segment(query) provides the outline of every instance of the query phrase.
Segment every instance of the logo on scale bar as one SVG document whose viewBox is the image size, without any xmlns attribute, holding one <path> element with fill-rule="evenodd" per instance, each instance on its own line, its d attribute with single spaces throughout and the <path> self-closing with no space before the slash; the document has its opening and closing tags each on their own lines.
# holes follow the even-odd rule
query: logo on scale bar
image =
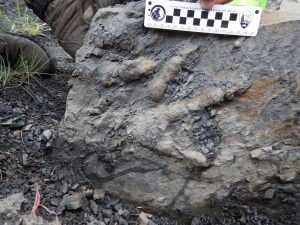
<svg viewBox="0 0 300 225">
<path fill-rule="evenodd" d="M 248 27 L 248 26 L 251 22 L 253 18 L 253 14 L 249 11 L 245 11 L 241 13 L 240 18 L 240 23 L 242 28 L 244 29 Z"/>
<path fill-rule="evenodd" d="M 163 6 L 159 5 L 154 6 L 151 10 L 151 16 L 153 20 L 158 22 L 163 20 L 165 17 L 166 16 L 166 12 Z"/>
</svg>

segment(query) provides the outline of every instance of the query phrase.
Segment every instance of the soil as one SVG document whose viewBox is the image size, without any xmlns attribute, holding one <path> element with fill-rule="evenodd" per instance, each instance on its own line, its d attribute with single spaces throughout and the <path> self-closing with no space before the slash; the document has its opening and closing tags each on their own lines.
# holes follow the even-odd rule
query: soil
<svg viewBox="0 0 300 225">
<path fill-rule="evenodd" d="M 36 77 L 30 81 L 31 96 L 24 88 L 16 86 L 4 86 L 0 84 L 0 208 L 1 200 L 16 193 L 21 193 L 25 199 L 19 207 L 15 206 L 18 211 L 17 215 L 5 213 L 0 209 L 0 224 L 20 224 L 16 222 L 21 215 L 28 215 L 33 207 L 36 191 L 36 184 L 40 187 L 41 203 L 58 213 L 61 224 L 94 224 L 109 225 L 118 224 L 123 225 L 138 224 L 138 217 L 144 207 L 137 205 L 131 205 L 106 195 L 95 198 L 94 188 L 82 174 L 82 181 L 74 181 L 73 176 L 65 172 L 69 165 L 56 162 L 51 156 L 51 151 L 59 151 L 54 144 L 60 122 L 64 114 L 69 87 L 68 80 L 75 67 L 74 60 L 63 51 L 49 31 L 42 36 L 35 38 L 30 38 L 43 47 L 51 56 L 56 66 L 55 75 L 40 78 Z M 258 212 L 256 208 L 243 205 L 236 201 L 229 200 L 223 207 L 222 213 L 213 213 L 207 216 L 203 215 L 193 221 L 193 225 L 240 224 L 280 224 L 284 225 L 295 224 L 297 209 L 284 209 L 281 215 L 272 219 Z M 13 0 L 0 2 L 1 11 L 11 17 L 16 16 L 14 2 Z M 153 217 L 148 224 L 162 224 L 167 225 L 180 224 L 176 221 L 165 217 Z M 42 216 L 47 220 L 53 220 L 52 216 L 44 210 L 38 209 L 37 214 Z M 5 31 L 9 31 L 11 25 L 2 20 L 0 26 Z M 76 197 L 78 193 L 84 193 L 83 198 Z M 70 194 L 74 198 L 67 198 Z"/>
<path fill-rule="evenodd" d="M 90 192 L 94 189 L 83 175 L 81 182 L 74 183 L 69 174 L 65 173 L 65 169 L 69 165 L 59 163 L 51 158 L 51 153 L 55 148 L 54 141 L 57 136 L 58 126 L 64 114 L 69 87 L 68 80 L 75 67 L 74 60 L 62 49 L 49 31 L 36 38 L 27 37 L 38 44 L 50 54 L 55 66 L 55 74 L 40 78 L 36 77 L 30 81 L 30 86 L 23 88 L 13 84 L 4 86 L 0 83 L 0 224 L 19 224 L 21 215 L 30 215 L 35 199 L 37 184 L 40 189 L 41 203 L 58 214 L 59 221 L 63 224 L 100 224 L 104 221 L 108 224 L 136 224 L 141 210 L 140 206 L 121 203 L 119 199 L 115 199 L 106 195 L 96 200 Z M 6 207 L 1 200 L 19 193 L 23 194 L 25 199 L 20 206 L 12 202 L 13 207 L 16 207 L 17 215 L 5 212 L 1 207 Z M 3 14 L 11 18 L 17 17 L 14 0 L 0 1 L 0 8 Z M 39 208 L 36 213 L 41 216 L 47 221 L 52 221 L 54 216 Z M 71 198 L 66 204 L 65 199 L 67 195 L 76 196 L 76 192 L 85 194 L 82 202 Z M 1 31 L 10 32 L 11 23 L 1 19 L 0 23 Z M 162 220 L 164 224 L 174 224 L 171 220 L 162 217 L 157 220 Z M 67 209 L 72 205 L 80 204 L 79 209 Z M 32 18 L 36 18 L 34 14 L 28 12 Z"/>
</svg>

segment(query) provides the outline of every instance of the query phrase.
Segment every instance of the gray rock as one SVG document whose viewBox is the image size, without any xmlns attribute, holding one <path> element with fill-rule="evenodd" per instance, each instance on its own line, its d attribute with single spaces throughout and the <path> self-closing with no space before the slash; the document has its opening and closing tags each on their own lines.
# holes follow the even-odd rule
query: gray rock
<svg viewBox="0 0 300 225">
<path fill-rule="evenodd" d="M 24 166 L 28 165 L 28 154 L 26 154 L 25 151 L 22 155 L 22 159 L 23 165 L 26 165 Z"/>
<path fill-rule="evenodd" d="M 95 215 L 96 214 L 98 213 L 98 208 L 99 208 L 97 204 L 94 200 L 90 200 L 90 207 Z"/>
<path fill-rule="evenodd" d="M 31 214 L 30 215 L 26 215 L 21 217 L 19 223 L 17 224 L 26 225 L 61 225 L 60 221 L 57 218 L 50 222 L 42 218 L 42 217 Z"/>
<path fill-rule="evenodd" d="M 275 193 L 275 189 L 268 189 L 265 193 L 263 197 L 263 198 L 268 199 L 272 199 L 273 198 Z"/>
<path fill-rule="evenodd" d="M 71 210 L 75 210 L 80 209 L 84 206 L 85 202 L 85 199 L 82 193 L 74 193 L 65 197 L 65 205 L 66 209 Z"/>
<path fill-rule="evenodd" d="M 122 208 L 121 204 L 117 204 L 113 206 L 113 210 L 116 212 L 117 212 L 122 209 Z"/>
<path fill-rule="evenodd" d="M 64 182 L 61 187 L 60 189 L 61 193 L 66 194 L 68 191 L 68 184 L 65 182 Z"/>
<path fill-rule="evenodd" d="M 55 206 L 59 206 L 60 201 L 59 200 L 58 198 L 51 198 L 50 202 L 51 204 L 51 205 Z"/>
<path fill-rule="evenodd" d="M 3 199 L 0 199 L 0 213 L 4 213 L 7 215 L 9 214 L 10 216 L 15 215 L 17 215 L 18 211 L 22 210 L 21 209 L 21 205 L 26 201 L 25 195 L 24 197 L 23 193 L 18 193 L 10 195 Z"/>
<path fill-rule="evenodd" d="M 5 116 L 10 115 L 13 111 L 13 110 L 12 106 L 9 105 L 5 103 L 0 102 L 0 116 Z"/>
<path fill-rule="evenodd" d="M 72 190 L 76 190 L 80 185 L 77 183 L 71 186 L 71 188 Z"/>
<path fill-rule="evenodd" d="M 119 225 L 128 225 L 128 223 L 125 219 L 121 218 L 120 218 L 118 222 Z"/>
<path fill-rule="evenodd" d="M 107 218 L 111 218 L 113 213 L 111 209 L 103 209 L 101 210 L 102 212 L 103 217 Z"/>
<path fill-rule="evenodd" d="M 118 211 L 118 215 L 122 216 L 124 218 L 128 218 L 129 214 L 129 211 L 125 209 L 119 209 Z"/>
<path fill-rule="evenodd" d="M 298 20 L 281 23 L 277 18 L 284 18 L 286 22 L 290 17 L 263 17 L 262 24 L 274 24 L 261 27 L 257 37 L 239 38 L 242 44 L 240 48 L 233 48 L 234 37 L 147 29 L 143 25 L 144 0 L 121 6 L 100 9 L 95 16 L 82 48 L 77 53 L 76 60 L 79 65 L 78 76 L 69 80 L 72 87 L 69 93 L 66 112 L 60 127 L 59 138 L 60 150 L 55 152 L 57 158 L 78 162 L 85 175 L 97 188 L 101 188 L 114 196 L 140 203 L 160 212 L 166 210 L 180 215 L 197 213 L 199 209 L 208 210 L 212 201 L 222 201 L 235 190 L 242 190 L 237 193 L 254 199 L 269 188 L 262 186 L 272 180 L 281 180 L 283 184 L 296 183 L 300 160 L 299 104 L 300 82 L 300 24 Z M 96 56 L 92 53 L 97 49 L 104 54 Z M 269 16 L 278 14 L 265 13 Z"/>
<path fill-rule="evenodd" d="M 104 222 L 105 224 L 109 224 L 110 220 L 109 218 L 104 218 Z"/>
<path fill-rule="evenodd" d="M 50 139 L 52 135 L 52 130 L 48 129 L 46 130 L 44 130 L 42 134 L 43 138 L 46 140 L 50 140 Z"/>
<path fill-rule="evenodd" d="M 15 118 L 11 118 L 1 123 L 0 125 L 10 127 L 8 128 L 15 129 L 19 129 L 25 126 L 25 118 L 21 117 L 13 117 Z"/>
<path fill-rule="evenodd" d="M 94 200 L 103 200 L 105 196 L 105 191 L 102 189 L 98 189 L 97 187 L 94 191 L 94 195 L 93 196 Z"/>
<path fill-rule="evenodd" d="M 138 218 L 138 224 L 141 225 L 149 225 L 150 221 L 150 220 L 152 217 L 152 215 L 150 214 L 146 214 L 148 213 L 141 212 Z M 155 223 L 151 224 L 154 225 L 155 225 Z"/>
<path fill-rule="evenodd" d="M 106 224 L 102 221 L 94 220 L 90 222 L 86 225 L 104 225 Z"/>
</svg>

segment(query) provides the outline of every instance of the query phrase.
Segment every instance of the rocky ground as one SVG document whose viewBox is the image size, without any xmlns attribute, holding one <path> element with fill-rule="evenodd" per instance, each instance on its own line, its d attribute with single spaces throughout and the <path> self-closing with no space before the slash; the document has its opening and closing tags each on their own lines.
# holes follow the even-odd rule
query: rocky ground
<svg viewBox="0 0 300 225">
<path fill-rule="evenodd" d="M 108 195 L 101 189 L 94 188 L 89 181 L 83 174 L 79 174 L 80 180 L 74 181 L 72 174 L 66 173 L 67 168 L 78 172 L 78 165 L 55 161 L 51 156 L 52 151 L 61 151 L 53 144 L 57 136 L 58 126 L 64 114 L 67 94 L 69 89 L 68 80 L 74 69 L 74 62 L 58 45 L 50 33 L 44 33 L 46 35 L 33 39 L 48 50 L 56 63 L 57 69 L 56 74 L 47 78 L 32 80 L 30 89 L 34 95 L 30 96 L 23 88 L 14 86 L 0 86 L 0 224 L 21 224 L 20 219 L 21 215 L 29 215 L 34 203 L 37 184 L 40 188 L 41 203 L 56 212 L 61 223 L 68 225 L 78 224 L 123 225 L 133 225 L 137 224 L 146 225 L 169 225 L 183 223 L 197 225 L 272 225 L 296 225 L 296 211 L 283 207 L 282 214 L 270 218 L 253 206 L 242 204 L 233 196 L 225 203 L 216 207 L 212 212 L 199 213 L 199 217 L 176 221 L 165 217 L 153 216 L 143 213 L 143 205 L 136 204 L 132 205 Z M 288 198 L 283 189 L 281 193 L 268 193 L 263 199 L 267 201 L 275 197 L 295 205 L 296 198 Z M 11 16 L 16 16 L 13 1 L 4 1 L 0 0 L 1 11 Z M 40 209 L 36 212 L 47 220 L 51 220 L 55 218 L 44 210 Z M 0 22 L 1 27 L 7 30 L 10 24 Z M 29 220 L 24 219 L 22 224 L 31 225 Z M 78 178 L 78 173 L 73 176 Z"/>
<path fill-rule="evenodd" d="M 49 52 L 57 68 L 55 74 L 45 78 L 37 78 L 32 80 L 29 89 L 34 95 L 30 95 L 23 87 L 0 85 L 0 224 L 20 224 L 20 216 L 29 215 L 34 203 L 36 192 L 36 185 L 40 186 L 41 203 L 53 210 L 59 215 L 59 221 L 63 224 L 120 224 L 125 225 L 138 223 L 139 216 L 142 211 L 142 206 L 132 205 L 121 203 L 120 199 L 115 199 L 106 195 L 101 189 L 94 189 L 83 176 L 81 182 L 74 182 L 64 173 L 64 169 L 70 165 L 56 162 L 50 158 L 54 147 L 53 143 L 57 135 L 58 126 L 64 113 L 67 94 L 69 89 L 68 80 L 74 69 L 74 60 L 65 53 L 52 36 L 50 32 L 46 32 L 43 36 L 31 39 L 38 43 Z M 12 18 L 16 15 L 14 1 L 0 1 L 0 10 Z M 38 209 L 37 214 L 48 220 L 54 219 L 53 215 L 48 214 L 45 210 Z M 9 31 L 11 25 L 2 19 L 0 23 L 1 30 Z M 168 218 L 154 218 L 162 224 L 171 224 Z M 149 219 L 145 213 L 140 216 L 140 221 L 144 223 Z M 32 221 L 24 219 L 23 224 L 30 225 L 37 221 Z"/>
</svg>

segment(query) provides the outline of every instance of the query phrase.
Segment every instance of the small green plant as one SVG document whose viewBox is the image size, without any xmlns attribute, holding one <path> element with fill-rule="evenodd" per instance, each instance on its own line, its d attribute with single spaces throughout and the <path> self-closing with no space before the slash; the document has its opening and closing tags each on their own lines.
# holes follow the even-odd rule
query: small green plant
<svg viewBox="0 0 300 225">
<path fill-rule="evenodd" d="M 12 79 L 12 74 L 10 66 L 10 63 L 5 63 L 5 62 L 4 58 L 0 55 L 0 81 L 3 83 L 4 87 L 7 83 L 8 82 Z"/>
<path fill-rule="evenodd" d="M 39 59 L 36 57 L 31 58 L 30 60 L 25 57 L 21 55 L 15 65 L 12 66 L 10 62 L 5 61 L 3 57 L 1 55 L 0 58 L 0 82 L 1 82 L 3 86 L 17 86 L 22 88 L 23 89 L 30 95 L 34 98 L 34 94 L 31 89 L 31 83 L 32 79 L 37 81 L 37 79 L 40 75 L 39 70 L 40 72 L 40 68 L 44 66 L 39 64 Z"/>
<path fill-rule="evenodd" d="M 12 21 L 12 27 L 11 31 L 13 32 L 26 34 L 30 36 L 37 36 L 41 35 L 48 29 L 46 24 L 45 23 L 41 23 L 37 18 L 31 18 L 28 13 L 27 9 L 25 9 L 22 13 L 19 0 L 15 0 L 16 8 L 16 10 L 18 17 Z"/>
<path fill-rule="evenodd" d="M 10 32 L 24 34 L 33 37 L 41 35 L 47 30 L 49 30 L 49 29 L 45 23 L 40 22 L 40 20 L 36 18 L 31 18 L 29 14 L 27 9 L 23 10 L 21 8 L 20 2 L 19 0 L 15 0 L 15 4 L 16 8 L 17 16 L 14 18 L 7 16 L 1 11 L 0 12 L 0 19 L 7 21 L 10 25 L 11 23 L 11 28 Z"/>
</svg>

